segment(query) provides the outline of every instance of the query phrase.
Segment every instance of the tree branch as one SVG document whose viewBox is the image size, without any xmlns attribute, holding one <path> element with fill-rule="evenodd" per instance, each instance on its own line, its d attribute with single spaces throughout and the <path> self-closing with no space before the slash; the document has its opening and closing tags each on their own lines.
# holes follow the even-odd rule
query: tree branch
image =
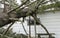
<svg viewBox="0 0 60 38">
<path fill-rule="evenodd" d="M 35 1 L 31 3 L 26 5 L 26 6 L 23 7 L 18 10 L 21 10 L 30 5 L 35 3 L 37 1 Z M 30 8 L 30 10 L 31 10 L 31 9 Z"/>
<path fill-rule="evenodd" d="M 25 4 L 27 4 L 25 3 L 29 1 L 28 0 L 26 1 L 18 7 L 6 13 L 8 13 L 8 14 L 12 12 L 13 11 L 14 11 L 19 8 Z"/>
<path fill-rule="evenodd" d="M 9 27 L 5 30 L 7 31 L 4 31 L 3 35 L 6 35 L 11 26 L 16 22 L 14 20 L 10 26 L 9 24 Z"/>
<path fill-rule="evenodd" d="M 27 36 L 28 34 L 23 24 L 23 23 L 22 21 L 22 26 L 26 34 Z"/>
<path fill-rule="evenodd" d="M 38 5 L 36 7 L 32 16 L 36 21 L 36 22 L 40 23 L 40 25 L 44 28 L 48 35 L 49 33 L 45 26 L 42 24 L 40 22 L 37 18 L 36 13 L 38 9 L 39 5 L 44 4 L 40 2 L 38 3 L 37 1 Z M 44 3 L 45 3 L 45 2 L 44 1 Z M 35 14 L 34 15 L 34 13 L 35 13 Z"/>
</svg>

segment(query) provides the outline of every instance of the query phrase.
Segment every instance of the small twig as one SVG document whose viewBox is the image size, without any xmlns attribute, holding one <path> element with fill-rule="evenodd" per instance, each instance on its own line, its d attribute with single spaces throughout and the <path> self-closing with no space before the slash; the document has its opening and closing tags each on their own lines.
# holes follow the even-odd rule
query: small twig
<svg viewBox="0 0 60 38">
<path fill-rule="evenodd" d="M 26 7 L 30 5 L 35 3 L 37 1 L 35 1 L 31 3 L 26 5 L 18 10 L 20 10 L 20 11 Z M 30 8 L 30 10 L 31 10 L 31 9 Z"/>
<path fill-rule="evenodd" d="M 19 21 L 19 18 L 8 18 L 11 20 Z"/>
<path fill-rule="evenodd" d="M 1 37 L 0 38 L 6 37 L 6 38 L 10 37 L 8 38 L 13 38 L 6 35 L 0 34 Z"/>
<path fill-rule="evenodd" d="M 12 24 L 10 24 L 8 28 L 4 31 L 3 35 L 6 35 L 11 26 L 16 22 L 14 21 L 13 20 Z"/>
<path fill-rule="evenodd" d="M 14 11 L 22 6 L 28 2 L 28 0 L 23 3 L 18 7 L 12 10 L 7 12 L 7 14 L 12 13 L 10 12 Z"/>
<path fill-rule="evenodd" d="M 22 24 L 22 26 L 26 34 L 27 36 L 28 34 L 23 24 L 23 22 L 21 22 Z"/>
</svg>

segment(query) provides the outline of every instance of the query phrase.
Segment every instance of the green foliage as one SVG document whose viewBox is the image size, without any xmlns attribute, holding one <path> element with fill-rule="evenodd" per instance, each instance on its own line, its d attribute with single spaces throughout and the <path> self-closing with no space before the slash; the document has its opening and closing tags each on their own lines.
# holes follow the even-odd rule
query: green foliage
<svg viewBox="0 0 60 38">
<path fill-rule="evenodd" d="M 33 14 L 33 13 L 31 13 L 33 11 L 34 13 L 39 14 L 40 13 L 41 14 L 41 13 L 44 13 L 47 10 L 47 11 L 52 11 L 52 8 L 54 8 L 54 10 L 53 11 L 59 10 L 60 9 L 60 1 L 58 1 L 56 2 L 55 0 L 54 3 L 48 4 L 48 2 L 45 0 L 42 1 L 40 0 L 38 1 L 36 0 L 36 2 L 34 2 L 33 4 L 30 4 L 32 2 L 29 0 L 27 1 L 27 3 L 24 3 L 26 0 L 21 0 L 22 1 L 22 3 L 24 3 L 24 4 L 21 5 L 20 7 L 18 7 L 19 5 L 15 2 L 11 0 L 6 0 L 9 4 L 11 6 L 11 9 L 14 9 L 14 10 L 10 11 L 9 13 L 11 13 L 12 11 L 15 11 L 16 13 L 17 18 L 19 17 L 19 18 L 23 16 L 29 16 L 30 14 Z M 14 37 L 14 38 L 20 38 L 21 36 L 20 34 L 15 34 L 15 33 L 13 33 L 12 29 L 9 30 L 8 33 L 6 34 L 6 37 Z M 5 35 L 3 35 L 4 30 L 6 30 L 6 29 L 0 29 L 0 33 L 1 35 L 5 36 Z M 26 6 L 27 4 L 30 4 L 29 6 Z M 29 8 L 29 9 L 25 9 L 25 7 Z M 25 7 L 23 8 L 23 5 L 25 5 Z M 21 10 L 21 6 L 23 9 Z M 51 10 L 48 10 L 48 9 L 51 9 Z M 16 7 L 18 7 L 17 9 Z M 14 8 L 16 8 L 15 10 Z M 38 12 L 36 13 L 36 11 Z M 35 18 L 37 20 L 37 18 Z M 51 2 L 51 1 L 48 1 Z M 38 7 L 38 8 L 35 8 Z M 26 11 L 26 10 L 28 10 Z M 35 11 L 35 10 L 37 10 Z M 13 13 L 13 14 L 15 14 Z M 26 14 L 26 13 L 28 13 Z M 29 14 L 27 15 L 27 14 Z M 46 1 L 46 2 L 45 2 Z M 25 10 L 24 9 L 25 9 Z M 5 38 L 5 37 L 4 38 Z"/>
<path fill-rule="evenodd" d="M 7 29 L 1 28 L 0 29 L 0 38 L 3 37 L 1 38 L 6 38 L 15 36 L 16 32 L 15 34 L 12 30 L 12 27 L 5 36 L 4 34 L 3 36 L 3 32 Z"/>
<path fill-rule="evenodd" d="M 16 33 L 12 31 L 12 27 L 11 30 L 10 28 L 6 35 L 3 35 L 3 32 L 7 29 L 1 28 L 0 29 L 0 38 L 22 38 L 20 37 L 24 38 L 28 38 L 26 35 L 22 34 L 16 34 Z"/>
<path fill-rule="evenodd" d="M 50 11 L 55 11 L 59 10 L 60 12 L 59 8 L 60 10 L 60 2 L 58 2 L 50 4 L 46 5 L 41 5 L 43 6 L 39 7 L 38 12 L 41 12 L 39 13 L 43 12 L 42 13 L 45 12 L 45 10 Z M 50 9 L 54 8 L 54 10 L 52 10 Z M 49 8 L 50 10 L 48 10 Z"/>
</svg>

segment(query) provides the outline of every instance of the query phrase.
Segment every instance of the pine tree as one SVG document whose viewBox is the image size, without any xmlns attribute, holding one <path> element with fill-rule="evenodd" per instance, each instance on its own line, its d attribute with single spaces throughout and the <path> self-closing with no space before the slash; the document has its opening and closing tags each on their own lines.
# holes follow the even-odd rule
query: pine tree
<svg viewBox="0 0 60 38">
<path fill-rule="evenodd" d="M 12 3 L 9 4 L 12 7 L 11 10 L 5 13 L 2 13 L 0 14 L 1 17 L 0 18 L 0 27 L 6 26 L 5 25 L 9 24 L 16 21 L 18 21 L 20 17 L 21 18 L 22 17 L 23 18 L 27 17 L 27 16 L 32 16 L 36 20 L 36 22 L 40 22 L 37 20 L 37 17 L 34 15 L 41 14 L 41 13 L 50 12 L 50 11 L 60 11 L 59 9 L 60 9 L 60 1 L 59 0 L 49 0 L 49 1 L 46 1 L 46 0 L 37 0 L 32 2 L 30 0 L 23 0 L 21 5 L 19 6 L 18 4 L 16 5 L 17 4 L 12 1 Z M 46 28 L 46 27 L 44 27 L 44 25 L 40 23 L 41 25 L 45 29 L 46 32 L 49 33 Z M 49 11 L 48 9 L 50 9 Z M 7 0 L 10 1 L 10 0 Z M 47 4 L 50 3 L 50 4 Z M 23 7 L 23 6 L 25 6 Z M 52 8 L 54 8 L 52 9 Z M 1 14 L 3 14 L 1 15 Z M 2 15 L 4 15 L 2 16 Z M 16 5 L 16 6 L 15 5 Z"/>
</svg>

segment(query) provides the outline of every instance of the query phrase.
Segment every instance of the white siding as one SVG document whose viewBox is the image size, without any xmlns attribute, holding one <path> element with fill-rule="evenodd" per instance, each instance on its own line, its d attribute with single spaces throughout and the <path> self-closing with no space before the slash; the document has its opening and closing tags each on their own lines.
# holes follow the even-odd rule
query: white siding
<svg viewBox="0 0 60 38">
<path fill-rule="evenodd" d="M 56 12 L 56 13 L 51 12 L 49 13 L 42 14 L 37 17 L 39 17 L 42 24 L 47 28 L 50 33 L 55 33 L 55 37 L 58 38 L 60 38 L 60 12 Z M 20 33 L 24 33 L 25 35 L 25 33 L 20 23 L 18 24 L 19 23 L 15 23 L 13 27 L 14 27 L 13 30 L 15 32 Z M 45 32 L 43 28 L 41 26 L 37 26 L 37 34 L 38 32 L 41 33 Z M 24 24 L 25 28 L 27 31 L 28 33 L 29 31 L 28 30 L 28 26 L 26 21 Z M 32 33 L 31 31 L 32 36 L 34 36 L 34 27 L 32 25 L 31 29 Z M 16 29 L 17 29 L 17 30 L 16 31 Z M 20 31 L 19 32 L 19 30 L 20 30 Z"/>
<path fill-rule="evenodd" d="M 55 34 L 56 38 L 60 38 L 60 12 L 54 12 L 56 13 L 51 12 L 49 13 L 47 13 L 39 15 L 41 21 L 43 25 L 47 28 L 50 33 L 55 33 L 56 35 Z"/>
</svg>

